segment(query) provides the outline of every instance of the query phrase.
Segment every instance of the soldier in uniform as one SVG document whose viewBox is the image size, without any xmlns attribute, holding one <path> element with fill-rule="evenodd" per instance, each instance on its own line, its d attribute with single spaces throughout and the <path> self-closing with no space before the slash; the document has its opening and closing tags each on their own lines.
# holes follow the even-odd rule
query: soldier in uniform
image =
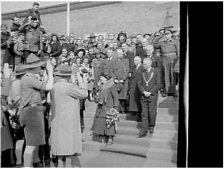
<svg viewBox="0 0 224 169">
<path fill-rule="evenodd" d="M 141 95 L 141 105 L 142 109 L 141 116 L 142 121 L 141 125 L 141 129 L 139 134 L 139 138 L 144 137 L 147 135 L 148 131 L 152 134 L 154 133 L 154 128 L 156 124 L 157 107 L 158 93 L 158 92 L 161 87 L 161 79 L 159 70 L 156 68 L 151 67 L 153 61 L 149 58 L 145 58 L 143 62 L 143 66 L 145 67 L 145 71 L 142 74 L 138 81 L 138 87 L 140 91 Z"/>
<path fill-rule="evenodd" d="M 161 49 L 162 63 L 162 76 L 165 77 L 161 79 L 164 79 L 162 83 L 163 83 L 163 93 L 165 93 L 164 96 L 167 94 L 175 96 L 176 95 L 175 82 L 174 71 L 176 62 L 178 61 L 179 55 L 179 41 L 177 40 L 172 39 L 172 30 L 166 28 L 165 33 L 166 40 L 162 42 L 159 42 L 158 45 L 159 45 Z"/>
<path fill-rule="evenodd" d="M 38 21 L 37 17 L 33 16 L 29 22 L 19 27 L 19 29 L 21 32 L 25 32 L 25 36 L 24 51 L 25 49 L 24 55 L 25 59 L 24 62 L 26 62 L 26 59 L 29 54 L 32 53 L 38 56 L 39 54 L 40 56 L 41 52 L 43 49 L 41 37 L 42 33 L 45 33 L 45 31 L 44 29 L 40 27 L 39 23 L 39 19 Z"/>
</svg>

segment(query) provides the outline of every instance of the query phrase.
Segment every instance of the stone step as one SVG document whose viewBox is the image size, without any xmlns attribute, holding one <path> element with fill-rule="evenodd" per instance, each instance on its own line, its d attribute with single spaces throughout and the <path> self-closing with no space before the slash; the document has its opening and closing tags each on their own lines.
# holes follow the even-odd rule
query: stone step
<svg viewBox="0 0 224 169">
<path fill-rule="evenodd" d="M 156 148 L 151 148 L 148 150 L 147 157 L 148 159 L 161 161 L 162 162 L 167 162 L 176 163 L 177 161 L 177 150 L 166 149 Z"/>
<path fill-rule="evenodd" d="M 177 108 L 168 108 L 170 109 L 166 108 L 157 108 L 157 115 L 163 114 L 172 115 L 170 116 L 174 115 L 178 115 L 178 111 L 179 112 Z"/>
<path fill-rule="evenodd" d="M 104 151 L 116 153 L 122 154 L 126 154 L 136 156 L 142 157 L 146 158 L 147 156 L 148 148 L 150 147 L 142 146 L 143 147 L 129 144 L 122 144 L 114 142 L 115 143 L 109 146 L 102 145 L 100 149 L 100 151 Z"/>
<path fill-rule="evenodd" d="M 160 139 L 152 137 L 149 133 L 146 137 L 142 138 L 138 138 L 135 136 L 122 135 L 118 134 L 114 139 L 114 140 L 116 143 L 125 144 L 130 144 L 134 146 L 138 145 L 139 147 L 144 146 L 150 145 L 150 147 L 157 148 L 169 149 L 176 150 L 177 148 L 177 142 L 176 140 L 172 140 Z"/>
<path fill-rule="evenodd" d="M 178 120 L 178 115 L 176 115 L 162 114 L 158 113 L 157 115 L 157 119 L 155 120 L 160 121 L 173 122 L 177 122 Z M 137 121 L 138 115 L 125 114 L 121 114 L 119 117 L 120 119 L 130 121 Z M 94 117 L 89 117 L 92 118 Z"/>
<path fill-rule="evenodd" d="M 84 140 L 86 141 L 82 142 L 82 145 L 83 151 L 92 151 L 96 152 L 100 151 L 100 146 L 104 143 L 100 143 L 90 140 L 92 139 L 88 139 L 88 140 L 84 138 Z"/>
<path fill-rule="evenodd" d="M 160 108 L 179 108 L 179 106 L 178 102 L 160 102 L 158 106 Z"/>
<path fill-rule="evenodd" d="M 177 164 L 176 163 L 168 162 L 161 161 L 149 159 L 141 166 L 144 168 L 177 168 Z"/>
<path fill-rule="evenodd" d="M 153 133 L 152 137 L 156 139 L 163 139 L 168 141 L 177 140 L 178 138 L 178 133 L 177 131 L 165 130 L 161 130 L 155 129 L 154 133 Z M 131 128 L 120 126 L 119 128 L 118 126 L 117 135 L 119 135 L 137 137 L 139 133 L 140 130 L 136 128 Z M 90 131 L 90 126 L 87 125 L 85 129 L 83 134 L 82 134 L 85 139 L 89 139 L 90 140 L 92 136 L 90 136 L 92 133 L 92 131 Z"/>
<path fill-rule="evenodd" d="M 157 121 L 156 124 L 155 129 L 163 130 L 167 130 L 178 131 L 178 123 L 176 122 L 165 122 Z M 120 126 L 124 126 L 136 128 L 136 127 L 139 128 L 141 127 L 141 123 L 140 122 L 128 121 L 124 120 L 120 120 L 118 123 L 118 127 Z"/>
</svg>

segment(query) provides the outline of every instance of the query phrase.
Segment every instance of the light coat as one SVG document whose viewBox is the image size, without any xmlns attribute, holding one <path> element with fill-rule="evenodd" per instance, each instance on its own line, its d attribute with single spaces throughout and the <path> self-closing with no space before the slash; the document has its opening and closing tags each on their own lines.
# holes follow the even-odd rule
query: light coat
<svg viewBox="0 0 224 169">
<path fill-rule="evenodd" d="M 51 148 L 52 154 L 57 155 L 72 155 L 76 153 L 81 153 L 82 151 L 81 131 L 80 122 L 80 116 L 79 112 L 80 110 L 80 106 L 79 99 L 85 99 L 88 95 L 87 90 L 71 83 L 69 83 L 63 79 L 59 79 L 54 85 L 53 89 L 51 92 L 51 97 L 52 103 L 51 110 L 52 114 L 51 119 Z"/>
</svg>

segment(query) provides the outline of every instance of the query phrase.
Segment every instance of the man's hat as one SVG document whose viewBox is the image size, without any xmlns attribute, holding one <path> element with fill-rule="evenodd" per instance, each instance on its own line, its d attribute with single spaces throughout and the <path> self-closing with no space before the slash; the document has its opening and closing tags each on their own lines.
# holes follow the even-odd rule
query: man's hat
<svg viewBox="0 0 224 169">
<path fill-rule="evenodd" d="M 15 70 L 15 75 L 18 76 L 16 75 L 21 75 L 26 73 L 24 66 L 25 65 L 20 64 L 19 66 L 18 64 Z"/>
<path fill-rule="evenodd" d="M 137 38 L 137 36 L 138 35 L 134 34 L 132 35 L 131 36 L 131 40 L 133 38 Z"/>
<path fill-rule="evenodd" d="M 153 34 L 151 33 L 146 33 L 142 36 L 145 37 L 147 35 L 151 36 Z"/>
<path fill-rule="evenodd" d="M 164 34 L 165 32 L 165 36 L 166 35 L 170 33 L 171 33 L 172 35 L 173 31 L 169 29 L 167 30 L 165 30 Z"/>
<path fill-rule="evenodd" d="M 58 71 L 53 73 L 53 74 L 59 76 L 71 76 L 72 72 L 72 70 L 70 66 L 68 65 L 62 65 L 56 70 Z"/>
<path fill-rule="evenodd" d="M 99 75 L 107 79 L 108 80 L 111 78 L 103 72 Z"/>
<path fill-rule="evenodd" d="M 24 69 L 34 68 L 39 67 L 45 64 L 47 62 L 43 62 L 39 59 L 40 58 L 36 56 L 36 55 L 32 53 L 30 54 L 29 54 L 26 60 L 26 64 L 24 65 Z"/>
<path fill-rule="evenodd" d="M 25 36 L 25 33 L 24 32 L 20 32 L 19 31 L 18 36 L 22 36 L 20 35 Z"/>
<path fill-rule="evenodd" d="M 90 38 L 94 38 L 98 36 L 95 36 L 92 32 L 89 37 Z"/>
<path fill-rule="evenodd" d="M 173 29 L 174 28 L 173 25 L 167 25 L 163 27 L 164 29 L 168 30 L 169 29 Z"/>
<path fill-rule="evenodd" d="M 14 15 L 13 13 L 12 20 L 14 20 L 14 18 L 19 18 L 19 16 L 15 13 Z"/>
</svg>

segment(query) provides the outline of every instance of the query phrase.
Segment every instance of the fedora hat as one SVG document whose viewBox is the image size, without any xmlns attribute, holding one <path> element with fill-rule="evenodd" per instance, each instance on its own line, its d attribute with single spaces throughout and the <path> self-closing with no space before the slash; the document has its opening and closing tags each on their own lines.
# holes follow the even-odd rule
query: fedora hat
<svg viewBox="0 0 224 169">
<path fill-rule="evenodd" d="M 47 62 L 43 62 L 39 59 L 40 58 L 36 56 L 36 55 L 32 53 L 30 54 L 29 54 L 26 60 L 26 64 L 23 66 L 24 68 L 25 69 L 39 67 L 45 64 Z"/>
<path fill-rule="evenodd" d="M 15 70 L 15 75 L 18 76 L 16 75 L 21 75 L 26 73 L 24 66 L 25 65 L 20 64 L 19 66 L 18 64 Z"/>
<path fill-rule="evenodd" d="M 57 71 L 53 73 L 54 75 L 61 76 L 71 76 L 72 72 L 72 70 L 70 66 L 68 65 L 60 65 L 62 66 L 58 67 Z"/>
<path fill-rule="evenodd" d="M 89 38 L 93 38 L 98 37 L 94 35 L 96 34 L 91 33 L 89 37 Z"/>
</svg>

